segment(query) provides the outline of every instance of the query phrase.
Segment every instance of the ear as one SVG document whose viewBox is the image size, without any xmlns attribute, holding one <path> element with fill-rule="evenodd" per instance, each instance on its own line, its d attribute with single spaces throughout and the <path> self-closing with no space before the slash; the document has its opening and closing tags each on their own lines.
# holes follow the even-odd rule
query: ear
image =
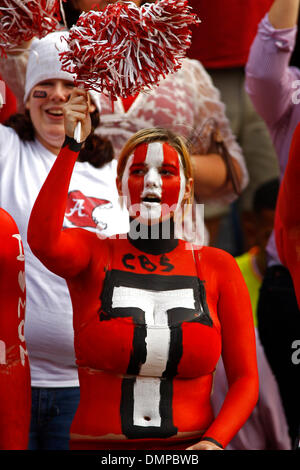
<svg viewBox="0 0 300 470">
<path fill-rule="evenodd" d="M 185 191 L 183 199 L 183 202 L 185 202 L 189 200 L 191 198 L 193 186 L 194 181 L 193 178 L 189 178 L 186 183 Z"/>
<path fill-rule="evenodd" d="M 117 176 L 116 180 L 116 184 L 119 196 L 122 196 L 123 195 L 122 190 L 122 183 L 121 181 Z"/>
</svg>

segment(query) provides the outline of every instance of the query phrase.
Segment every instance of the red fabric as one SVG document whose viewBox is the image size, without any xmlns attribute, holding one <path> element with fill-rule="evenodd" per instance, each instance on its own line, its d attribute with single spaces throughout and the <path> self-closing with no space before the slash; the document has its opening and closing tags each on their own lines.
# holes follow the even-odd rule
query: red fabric
<svg viewBox="0 0 300 470">
<path fill-rule="evenodd" d="M 17 105 L 16 98 L 12 92 L 2 79 L 1 74 L 0 76 L 0 93 L 4 92 L 5 96 L 5 102 L 4 106 L 0 109 L 0 123 L 2 123 L 6 121 L 12 114 L 16 113 L 17 107 Z"/>
<path fill-rule="evenodd" d="M 192 44 L 187 55 L 191 58 L 200 60 L 206 68 L 215 68 L 238 67 L 243 66 L 246 64 L 251 44 L 256 34 L 258 23 L 269 9 L 274 0 L 216 0 L 212 1 L 202 0 L 189 0 L 189 4 L 193 7 L 193 11 L 198 15 L 202 22 L 198 27 L 192 26 Z"/>
<path fill-rule="evenodd" d="M 300 125 L 298 124 L 294 133 L 290 149 L 289 158 L 283 179 L 280 188 L 277 204 L 275 218 L 275 234 L 278 253 L 282 263 L 287 267 L 293 280 L 295 292 L 300 309 L 300 260 L 299 256 L 300 250 L 300 193 L 299 189 L 300 167 L 299 148 L 300 150 Z"/>
<path fill-rule="evenodd" d="M 254 332 L 250 300 L 246 285 L 234 259 L 227 253 L 217 249 L 205 247 L 200 251 L 198 269 L 193 258 L 193 253 L 182 240 L 172 251 L 157 255 L 138 250 L 126 238 L 99 240 L 95 234 L 81 229 L 68 229 L 61 231 L 66 204 L 69 182 L 77 154 L 65 146 L 61 151 L 37 199 L 31 214 L 28 231 L 28 240 L 32 250 L 49 269 L 67 280 L 74 311 L 75 348 L 81 389 L 80 403 L 71 428 L 72 448 L 82 449 L 110 447 L 110 439 L 113 438 L 112 449 L 118 441 L 124 449 L 124 439 L 130 439 L 129 447 L 138 449 L 141 441 L 143 448 L 167 448 L 171 439 L 179 439 L 177 448 L 183 448 L 183 439 L 199 438 L 204 434 L 225 446 L 249 416 L 257 400 L 258 388 Z M 167 357 L 171 364 L 177 358 L 176 369 L 161 379 L 161 375 L 150 379 L 160 381 L 160 410 L 162 423 L 167 423 L 165 428 L 156 425 L 163 438 L 147 436 L 147 425 L 132 427 L 140 438 L 128 437 L 131 430 L 125 418 L 132 419 L 137 395 L 133 395 L 129 387 L 145 378 L 133 372 L 136 359 L 139 367 L 145 362 L 142 337 L 146 323 L 134 301 L 142 302 L 142 314 L 147 304 L 145 285 L 158 295 L 170 291 L 166 298 L 175 293 L 175 300 L 179 300 L 185 282 L 195 299 L 201 295 L 201 284 L 205 292 L 197 310 L 189 310 L 183 305 L 175 315 L 176 321 L 170 317 L 164 331 L 170 329 L 175 352 Z M 221 348 L 230 387 L 225 403 L 218 417 L 214 420 L 210 401 L 213 373 L 221 352 Z M 137 291 L 144 289 L 143 294 L 132 294 L 133 302 L 124 314 L 124 309 L 116 310 L 116 298 L 112 295 L 126 284 Z M 203 318 L 207 301 L 209 323 Z M 147 326 L 147 339 L 151 332 Z M 152 404 L 148 412 L 152 414 Z"/>
<path fill-rule="evenodd" d="M 24 322 L 26 294 L 24 264 L 24 253 L 19 233 L 15 223 L 8 213 L 0 208 L 0 244 L 1 248 L 0 257 L 0 450 L 8 450 L 27 449 L 29 432 L 31 401 L 31 395 L 29 365 L 24 336 Z"/>
<path fill-rule="evenodd" d="M 138 93 L 133 96 L 129 96 L 126 98 L 121 98 L 122 100 L 123 106 L 126 113 L 130 108 L 139 94 L 140 93 Z"/>
</svg>

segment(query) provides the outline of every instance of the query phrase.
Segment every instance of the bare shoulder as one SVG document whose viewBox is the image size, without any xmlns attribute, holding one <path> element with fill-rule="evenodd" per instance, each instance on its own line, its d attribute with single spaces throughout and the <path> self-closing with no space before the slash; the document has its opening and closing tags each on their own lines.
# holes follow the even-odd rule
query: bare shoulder
<svg viewBox="0 0 300 470">
<path fill-rule="evenodd" d="M 199 258 L 200 262 L 206 263 L 213 267 L 216 269 L 224 268 L 229 266 L 236 267 L 238 266 L 234 257 L 229 253 L 224 250 L 214 247 L 204 246 L 199 249 L 195 249 L 195 252 L 198 253 Z"/>
</svg>

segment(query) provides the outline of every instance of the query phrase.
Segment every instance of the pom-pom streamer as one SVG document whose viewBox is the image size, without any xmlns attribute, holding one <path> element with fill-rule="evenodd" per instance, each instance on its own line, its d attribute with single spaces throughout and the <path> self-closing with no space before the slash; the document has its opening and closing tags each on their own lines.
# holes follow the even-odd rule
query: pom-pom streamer
<svg viewBox="0 0 300 470">
<path fill-rule="evenodd" d="M 2 0 L 0 8 L 0 47 L 1 55 L 5 55 L 5 51 L 17 47 L 26 41 L 28 41 L 34 37 L 42 38 L 51 32 L 57 29 L 60 18 L 61 0 Z"/>
<path fill-rule="evenodd" d="M 68 44 L 69 50 L 60 54 L 62 69 L 75 74 L 75 85 L 83 88 L 104 93 L 115 101 L 116 96 L 127 97 L 135 94 L 158 83 L 160 79 L 170 72 L 174 72 L 181 67 L 181 62 L 191 42 L 191 33 L 189 26 L 201 21 L 192 13 L 187 0 L 158 0 L 154 3 L 146 4 L 140 8 L 131 2 L 111 4 L 102 11 L 90 11 L 81 15 L 76 25 L 71 28 L 69 38 L 65 38 Z"/>
</svg>

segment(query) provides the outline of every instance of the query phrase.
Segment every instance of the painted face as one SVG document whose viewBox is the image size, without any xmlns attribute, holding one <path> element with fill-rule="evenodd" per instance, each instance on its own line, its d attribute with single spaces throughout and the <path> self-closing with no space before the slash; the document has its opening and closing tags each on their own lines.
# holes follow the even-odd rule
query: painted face
<svg viewBox="0 0 300 470">
<path fill-rule="evenodd" d="M 127 197 L 127 205 L 130 215 L 133 217 L 139 216 L 140 220 L 144 222 L 157 222 L 163 220 L 180 208 L 186 189 L 186 181 L 180 157 L 176 150 L 167 143 L 157 142 L 147 144 L 142 144 L 137 147 L 134 152 L 127 161 L 122 180 L 122 194 Z"/>
</svg>

